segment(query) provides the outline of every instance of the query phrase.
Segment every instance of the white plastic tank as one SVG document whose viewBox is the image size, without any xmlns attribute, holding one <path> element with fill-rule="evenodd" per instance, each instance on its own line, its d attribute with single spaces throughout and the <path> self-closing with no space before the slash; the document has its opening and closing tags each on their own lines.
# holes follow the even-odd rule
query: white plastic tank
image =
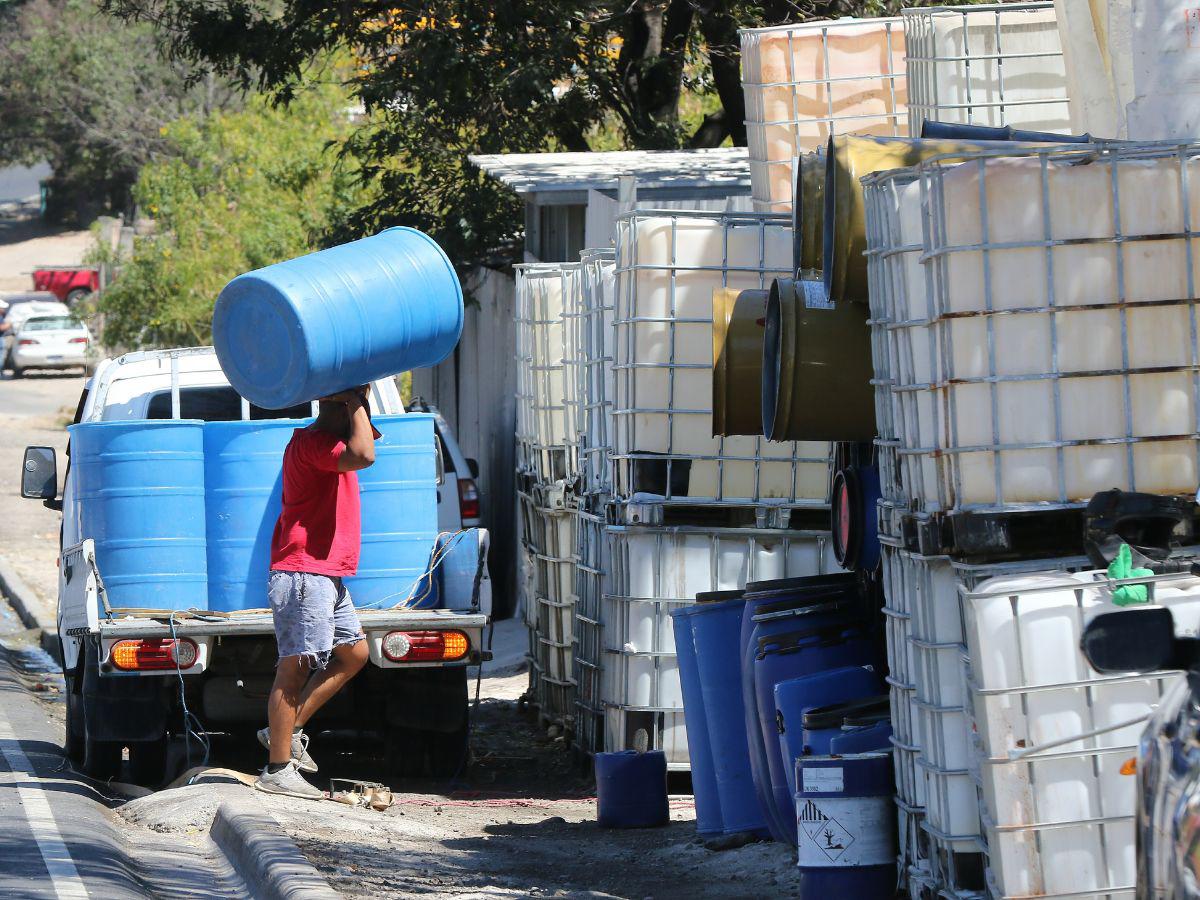
<svg viewBox="0 0 1200 900">
<path fill-rule="evenodd" d="M 1067 576 L 1049 573 L 989 580 L 970 593 L 964 608 L 981 787 L 987 820 L 991 875 L 1001 896 L 1030 896 L 1087 891 L 1125 895 L 1135 883 L 1133 828 L 1136 781 L 1121 768 L 1136 752 L 1142 724 L 1117 725 L 1147 714 L 1176 675 L 1163 674 L 1140 676 L 1103 676 L 1091 670 L 1078 647 L 1086 622 L 1099 613 L 1116 611 L 1102 572 L 1090 571 Z M 1200 579 L 1183 576 L 1150 588 L 1153 601 L 1173 608 L 1185 632 L 1200 614 Z M 1011 754 L 1025 751 L 1030 754 L 1014 760 Z"/>
<path fill-rule="evenodd" d="M 827 503 L 831 445 L 826 442 L 771 443 L 760 437 L 714 437 L 712 425 L 712 292 L 715 288 L 764 289 L 777 277 L 786 276 L 791 269 L 792 237 L 789 218 L 783 216 L 646 211 L 627 214 L 617 221 L 613 423 L 614 494 L 621 499 L 637 498 L 678 503 L 721 503 L 819 507 Z"/>
<path fill-rule="evenodd" d="M 1151 3 L 1135 3 L 1130 0 L 1094 0 L 1084 3 L 1055 0 L 1067 72 L 1073 129 L 1099 137 L 1142 141 L 1165 140 L 1194 140 L 1200 133 L 1200 8 L 1175 0 Z"/>
<path fill-rule="evenodd" d="M 1041 2 L 951 7 L 921 7 L 902 10 L 906 46 L 909 128 L 911 134 L 919 137 L 924 121 L 1016 128 L 1066 134 L 1071 126 L 1065 66 L 1053 2 Z"/>
<path fill-rule="evenodd" d="M 665 739 L 669 767 L 688 768 L 682 713 L 683 706 L 670 611 L 693 602 L 700 592 L 741 589 L 749 581 L 808 576 L 839 571 L 828 534 L 758 529 L 666 527 L 612 527 L 604 529 L 608 570 L 603 593 L 601 702 L 607 707 L 605 750 L 640 749 L 627 741 L 636 730 L 629 723 L 638 723 L 650 740 Z M 652 720 L 659 732 L 645 724 Z"/>
<path fill-rule="evenodd" d="M 578 455 L 582 489 L 587 495 L 610 495 L 612 488 L 612 476 L 608 453 L 611 446 L 611 410 L 615 392 L 613 316 L 615 297 L 615 257 L 613 249 L 590 249 L 582 252 L 579 282 L 580 305 L 576 348 L 579 358 L 576 369 L 578 381 L 576 426 L 580 446 Z"/>
<path fill-rule="evenodd" d="M 753 196 L 757 210 L 786 213 L 792 206 L 792 158 L 823 145 L 831 134 L 854 133 L 890 135 L 907 135 L 904 29 L 901 18 L 842 19 L 745 30 L 741 32 L 742 81 L 745 95 L 747 136 Z"/>
<path fill-rule="evenodd" d="M 575 443 L 574 420 L 567 412 L 568 388 L 574 386 L 567 376 L 564 359 L 570 352 L 564 309 L 571 303 L 578 283 L 580 268 L 578 263 L 517 265 L 516 294 L 518 337 L 518 438 L 526 441 L 531 450 L 531 466 L 542 481 L 547 483 L 568 478 L 567 448 Z"/>
<path fill-rule="evenodd" d="M 1190 368 L 1198 357 L 1192 300 L 1195 290 L 1185 225 L 1200 213 L 1195 153 L 1132 148 L 1120 150 L 1039 151 L 1020 156 L 986 156 L 958 165 L 924 164 L 920 180 L 905 172 L 871 181 L 895 206 L 885 257 L 888 276 L 878 282 L 891 336 L 893 419 L 905 488 L 920 509 L 998 509 L 1082 503 L 1110 487 L 1160 494 L 1190 493 L 1198 482 L 1197 398 Z"/>
</svg>

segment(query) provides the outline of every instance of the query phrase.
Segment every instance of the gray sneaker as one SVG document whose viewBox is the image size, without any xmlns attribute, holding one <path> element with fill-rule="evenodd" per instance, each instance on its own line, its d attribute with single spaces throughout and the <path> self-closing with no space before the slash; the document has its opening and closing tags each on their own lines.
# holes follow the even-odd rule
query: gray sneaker
<svg viewBox="0 0 1200 900">
<path fill-rule="evenodd" d="M 292 734 L 292 759 L 296 762 L 300 772 L 311 774 L 318 772 L 318 767 L 307 751 L 309 740 L 308 736 L 302 731 Z M 270 750 L 270 730 L 269 727 L 258 730 L 257 735 L 259 743 L 266 749 Z"/>
<path fill-rule="evenodd" d="M 305 799 L 320 800 L 324 799 L 324 793 L 310 784 L 300 775 L 295 760 L 291 760 L 279 771 L 270 774 L 266 766 L 254 784 L 255 789 L 272 794 L 283 795 Z"/>
</svg>

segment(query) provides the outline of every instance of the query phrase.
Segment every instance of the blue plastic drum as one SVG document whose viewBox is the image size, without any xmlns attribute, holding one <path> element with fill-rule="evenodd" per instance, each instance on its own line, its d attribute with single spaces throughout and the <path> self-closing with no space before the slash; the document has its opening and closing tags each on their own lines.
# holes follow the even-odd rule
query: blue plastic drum
<svg viewBox="0 0 1200 900">
<path fill-rule="evenodd" d="M 801 757 L 796 764 L 795 813 L 798 839 L 799 895 L 806 898 L 853 898 L 857 900 L 893 900 L 897 891 L 897 845 L 892 756 L 889 752 L 845 756 Z"/>
<path fill-rule="evenodd" d="M 695 605 L 682 607 L 671 611 L 672 623 L 684 708 L 684 714 L 698 833 L 705 836 L 720 834 L 724 831 L 724 822 L 712 751 L 710 746 L 708 721 L 697 663 L 693 629 L 693 617 L 702 607 Z"/>
<path fill-rule="evenodd" d="M 138 420 L 76 424 L 70 427 L 71 459 L 81 536 L 95 541 L 97 563 L 110 607 L 171 610 L 204 609 L 208 604 L 205 509 L 203 422 L 194 420 Z"/>
<path fill-rule="evenodd" d="M 463 293 L 452 263 L 432 238 L 411 228 L 396 227 L 370 237 L 249 272 L 230 281 L 216 301 L 212 323 L 213 342 L 222 368 L 239 394 L 267 410 L 285 408 L 407 370 L 437 365 L 452 352 L 460 336 L 464 319 Z"/>
<path fill-rule="evenodd" d="M 792 612 L 797 607 L 804 608 L 807 594 L 830 599 L 844 598 L 857 589 L 853 574 L 840 573 L 807 578 L 754 582 L 747 585 L 739 639 L 741 685 L 745 715 L 745 728 L 756 795 L 764 812 L 771 835 L 778 841 L 795 842 L 791 814 L 782 817 L 774 798 L 763 726 L 759 718 L 753 666 L 756 650 L 754 633 L 757 628 L 788 630 L 793 620 Z M 764 610 L 772 617 L 768 621 L 760 624 L 755 622 L 756 613 Z M 772 740 L 774 744 L 774 722 L 772 718 Z"/>
<path fill-rule="evenodd" d="M 840 734 L 832 739 L 830 743 L 832 755 L 858 754 L 872 752 L 890 751 L 893 731 L 890 720 L 883 720 L 870 725 L 854 727 L 844 727 Z"/>
<path fill-rule="evenodd" d="M 805 755 L 829 755 L 833 753 L 832 742 L 848 728 L 857 727 L 865 722 L 872 723 L 887 719 L 890 714 L 889 695 L 884 693 L 839 702 L 821 707 L 810 707 L 804 710 L 802 717 L 802 731 Z M 881 685 L 876 690 L 883 690 Z"/>
<path fill-rule="evenodd" d="M 226 611 L 265 608 L 272 536 L 281 508 L 283 453 L 295 430 L 307 424 L 302 420 L 207 422 L 204 427 L 205 489 L 209 583 L 209 610 Z"/>
<path fill-rule="evenodd" d="M 375 464 L 358 472 L 361 496 L 362 542 L 358 573 L 344 581 L 357 608 L 388 608 L 398 606 L 433 609 L 440 600 L 429 571 L 437 532 L 437 482 L 433 417 L 429 414 L 408 413 L 403 415 L 375 417 L 374 424 L 383 436 L 375 444 Z"/>
<path fill-rule="evenodd" d="M 756 792 L 745 725 L 745 712 L 740 681 L 736 676 L 740 666 L 739 632 L 744 603 L 741 591 L 732 597 L 716 602 L 704 602 L 695 607 L 692 622 L 699 679 L 707 718 L 708 738 L 726 833 L 754 832 L 764 835 L 769 834 L 764 809 Z"/>
<path fill-rule="evenodd" d="M 601 827 L 620 828 L 642 828 L 663 826 L 669 823 L 666 756 L 660 749 L 643 753 L 631 750 L 596 754 L 594 758 L 597 793 L 598 823 Z"/>
<path fill-rule="evenodd" d="M 791 793 L 795 793 L 794 772 L 794 760 L 803 755 L 829 755 L 829 740 L 841 731 L 842 717 L 838 717 L 830 729 L 817 735 L 806 728 L 813 708 L 876 695 L 883 687 L 881 678 L 873 668 L 861 666 L 847 666 L 814 673 L 776 683 L 774 690 L 774 702 L 779 744 L 785 773 Z"/>
</svg>

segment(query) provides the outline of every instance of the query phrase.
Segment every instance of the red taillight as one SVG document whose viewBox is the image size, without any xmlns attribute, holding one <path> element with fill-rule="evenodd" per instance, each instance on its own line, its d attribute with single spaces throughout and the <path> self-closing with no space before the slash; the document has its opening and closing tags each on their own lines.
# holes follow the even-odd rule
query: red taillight
<svg viewBox="0 0 1200 900">
<path fill-rule="evenodd" d="M 391 662 L 410 662 L 455 661 L 463 659 L 469 651 L 470 643 L 465 633 L 458 631 L 394 631 L 387 634 L 382 642 L 382 653 Z"/>
<path fill-rule="evenodd" d="M 460 503 L 460 515 L 463 520 L 480 518 L 480 502 L 478 490 L 474 479 L 459 479 L 458 484 Z"/>
<path fill-rule="evenodd" d="M 78 337 L 70 339 L 69 343 L 74 344 L 80 344 L 78 343 L 86 344 L 90 341 L 87 337 Z"/>
<path fill-rule="evenodd" d="M 19 346 L 26 346 L 37 345 L 38 341 L 31 339 L 25 338 L 27 339 L 21 339 L 17 342 Z"/>
<path fill-rule="evenodd" d="M 123 671 L 188 669 L 196 663 L 198 656 L 198 648 L 195 642 L 186 638 L 180 639 L 158 639 L 122 640 L 113 644 L 110 653 L 110 661 L 116 669 Z"/>
</svg>

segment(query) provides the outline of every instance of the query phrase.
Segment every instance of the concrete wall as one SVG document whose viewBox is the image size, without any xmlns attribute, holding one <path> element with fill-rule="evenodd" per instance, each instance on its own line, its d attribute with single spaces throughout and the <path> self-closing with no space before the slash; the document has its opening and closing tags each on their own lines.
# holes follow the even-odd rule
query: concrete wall
<svg viewBox="0 0 1200 900">
<path fill-rule="evenodd" d="M 456 351 L 438 367 L 413 371 L 413 393 L 437 406 L 453 429 L 464 456 L 478 460 L 483 524 L 492 534 L 490 565 L 497 608 L 511 610 L 515 600 L 517 544 L 515 478 L 515 410 L 516 376 L 514 318 L 515 284 L 512 274 L 480 267 L 463 284 L 469 295 L 463 334 Z"/>
</svg>

